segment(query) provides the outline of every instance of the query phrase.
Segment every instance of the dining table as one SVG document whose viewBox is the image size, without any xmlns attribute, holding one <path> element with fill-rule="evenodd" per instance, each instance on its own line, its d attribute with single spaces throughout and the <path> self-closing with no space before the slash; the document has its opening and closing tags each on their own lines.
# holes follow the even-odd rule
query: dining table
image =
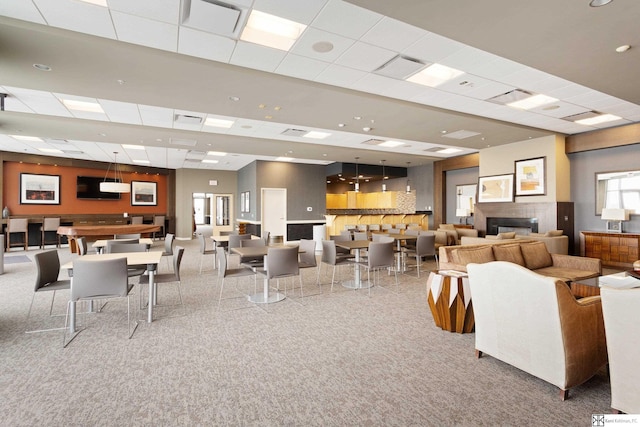
<svg viewBox="0 0 640 427">
<path fill-rule="evenodd" d="M 104 249 L 107 245 L 108 240 L 110 239 L 100 239 L 95 241 L 92 245 L 93 248 L 95 248 L 97 253 L 102 253 Z M 145 244 L 148 251 L 153 244 L 153 239 L 149 238 L 140 238 L 138 243 L 141 244 Z"/>
<path fill-rule="evenodd" d="M 384 234 L 392 238 L 393 238 L 396 244 L 396 249 L 398 254 L 396 262 L 396 271 L 402 273 L 404 265 L 402 261 L 402 242 L 413 241 L 417 241 L 418 236 L 414 235 L 401 234 L 397 233 L 386 233 Z"/>
<path fill-rule="evenodd" d="M 263 292 L 248 296 L 249 301 L 256 303 L 265 303 L 265 304 L 278 302 L 283 300 L 287 297 L 283 294 L 278 292 L 272 293 L 269 292 L 269 280 L 265 274 L 263 285 Z M 265 260 L 265 269 L 268 261 L 268 247 L 281 247 L 285 245 L 279 244 L 280 245 L 262 246 L 238 247 L 229 249 L 231 252 L 237 254 L 242 258 L 246 257 L 251 258 L 263 256 Z M 299 249 L 299 253 L 304 251 Z"/>
<path fill-rule="evenodd" d="M 343 281 L 342 285 L 347 288 L 352 289 L 366 289 L 371 287 L 373 285 L 368 281 L 362 281 L 360 270 L 358 267 L 358 263 L 362 260 L 361 251 L 367 249 L 372 241 L 366 240 L 346 240 L 344 241 L 336 241 L 336 246 L 347 249 L 351 251 L 355 251 L 355 262 L 356 264 L 354 274 L 354 280 Z"/>
<path fill-rule="evenodd" d="M 147 264 L 146 272 L 149 276 L 148 290 L 149 300 L 147 307 L 147 322 L 151 323 L 153 320 L 153 309 L 157 302 L 157 290 L 154 278 L 157 270 L 157 266 L 162 258 L 162 251 L 150 251 L 146 252 L 131 252 L 112 254 L 104 254 L 86 255 L 82 256 L 82 260 L 87 260 L 96 261 L 126 257 L 128 266 Z M 69 308 L 69 331 L 72 335 L 76 330 L 76 303 L 72 302 Z M 73 260 L 61 265 L 61 269 L 65 269 L 69 271 L 71 282 L 71 286 L 73 286 L 73 277 L 72 273 L 73 267 Z"/>
</svg>

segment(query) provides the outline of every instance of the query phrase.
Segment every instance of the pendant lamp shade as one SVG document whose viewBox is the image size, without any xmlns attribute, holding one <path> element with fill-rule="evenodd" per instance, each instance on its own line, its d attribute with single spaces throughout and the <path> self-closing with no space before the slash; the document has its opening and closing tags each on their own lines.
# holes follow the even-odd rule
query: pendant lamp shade
<svg viewBox="0 0 640 427">
<path fill-rule="evenodd" d="M 112 181 L 107 181 L 110 169 L 111 169 L 111 163 L 109 166 L 105 175 L 104 181 L 100 183 L 100 191 L 110 193 L 129 193 L 131 188 L 129 183 L 123 182 L 122 172 L 120 170 L 117 161 L 117 152 L 114 152 L 114 177 Z"/>
</svg>

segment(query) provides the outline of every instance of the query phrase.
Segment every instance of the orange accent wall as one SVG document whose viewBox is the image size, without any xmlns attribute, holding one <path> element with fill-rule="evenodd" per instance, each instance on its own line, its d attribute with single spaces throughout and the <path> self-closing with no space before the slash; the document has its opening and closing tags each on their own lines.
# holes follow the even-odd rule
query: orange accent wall
<svg viewBox="0 0 640 427">
<path fill-rule="evenodd" d="M 123 172 L 123 182 L 140 181 L 157 182 L 157 206 L 131 206 L 130 193 L 121 194 L 121 200 L 80 200 L 76 198 L 76 176 L 91 176 L 104 177 L 105 170 L 85 168 L 33 164 L 14 162 L 4 162 L 3 199 L 2 207 L 7 206 L 10 211 L 11 215 L 64 214 L 120 214 L 124 212 L 131 214 L 138 214 L 167 213 L 167 176 L 141 173 L 131 173 Z M 20 173 L 55 175 L 60 175 L 60 205 L 42 205 L 20 204 Z"/>
</svg>

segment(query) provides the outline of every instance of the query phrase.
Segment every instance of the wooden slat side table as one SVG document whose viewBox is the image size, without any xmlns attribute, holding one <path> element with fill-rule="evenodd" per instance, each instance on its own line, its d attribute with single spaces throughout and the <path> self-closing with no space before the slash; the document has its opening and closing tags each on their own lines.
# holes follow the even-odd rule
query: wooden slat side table
<svg viewBox="0 0 640 427">
<path fill-rule="evenodd" d="M 427 300 L 436 325 L 442 329 L 452 332 L 463 333 L 473 332 L 475 323 L 471 299 L 468 277 L 466 273 L 442 270 L 437 273 L 431 271 L 427 283 Z"/>
</svg>

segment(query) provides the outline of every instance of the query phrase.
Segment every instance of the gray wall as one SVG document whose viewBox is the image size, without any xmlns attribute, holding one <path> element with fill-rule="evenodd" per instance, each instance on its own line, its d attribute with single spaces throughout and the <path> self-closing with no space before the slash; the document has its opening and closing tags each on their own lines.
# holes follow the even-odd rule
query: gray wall
<svg viewBox="0 0 640 427">
<path fill-rule="evenodd" d="M 238 171 L 238 182 L 237 195 L 235 203 L 236 214 L 235 218 L 251 221 L 256 221 L 259 216 L 259 206 L 257 203 L 258 193 L 256 185 L 257 179 L 257 162 L 252 162 L 252 163 Z M 240 202 L 241 200 L 240 193 L 249 191 L 250 206 L 249 207 L 250 212 L 246 213 L 241 212 L 240 207 Z"/>
<path fill-rule="evenodd" d="M 461 185 L 478 184 L 479 168 L 477 167 L 464 169 L 452 170 L 446 172 L 446 223 L 460 223 L 460 218 L 456 217 L 457 199 L 456 186 Z M 467 220 L 467 224 L 473 224 L 473 217 L 469 217 Z"/>
<path fill-rule="evenodd" d="M 571 154 L 569 156 L 571 163 L 571 198 L 574 203 L 575 229 L 577 238 L 580 231 L 605 231 L 605 221 L 601 220 L 600 216 L 595 214 L 596 181 L 595 173 L 640 169 L 640 144 L 632 145 Z M 640 232 L 640 215 L 632 215 L 629 222 L 623 222 L 623 231 L 636 233 Z"/>
</svg>

